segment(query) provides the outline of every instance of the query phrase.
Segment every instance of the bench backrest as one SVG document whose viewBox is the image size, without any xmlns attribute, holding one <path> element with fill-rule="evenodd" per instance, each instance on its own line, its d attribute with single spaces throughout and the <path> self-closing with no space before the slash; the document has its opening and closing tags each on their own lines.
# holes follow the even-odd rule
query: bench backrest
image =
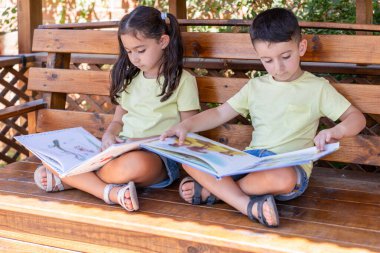
<svg viewBox="0 0 380 253">
<path fill-rule="evenodd" d="M 49 104 L 49 109 L 40 110 L 36 118 L 29 117 L 32 123 L 31 131 L 39 132 L 77 126 L 82 126 L 100 138 L 113 116 L 109 114 L 65 110 L 66 94 L 81 94 L 107 96 L 109 92 L 109 72 L 69 69 L 71 53 L 118 55 L 118 48 L 116 31 L 90 30 L 37 29 L 34 34 L 33 51 L 48 52 L 46 68 L 30 68 L 28 88 L 34 91 L 41 91 Z M 305 35 L 308 41 L 308 50 L 302 60 L 309 62 L 324 62 L 366 64 L 380 64 L 380 36 L 362 35 Z M 184 32 L 183 37 L 186 57 L 208 58 L 215 59 L 235 59 L 250 60 L 257 59 L 247 33 L 196 33 Z M 365 135 L 344 139 L 341 143 L 342 148 L 337 152 L 327 157 L 326 160 L 363 164 L 380 165 L 380 137 Z M 202 103 L 223 103 L 243 86 L 246 82 L 247 78 L 197 77 L 200 99 Z M 332 85 L 364 113 L 375 115 L 380 115 L 380 85 L 335 83 Z M 236 124 L 227 124 L 202 134 L 216 140 L 241 149 L 248 145 L 251 138 L 252 127 L 248 125 Z"/>
</svg>

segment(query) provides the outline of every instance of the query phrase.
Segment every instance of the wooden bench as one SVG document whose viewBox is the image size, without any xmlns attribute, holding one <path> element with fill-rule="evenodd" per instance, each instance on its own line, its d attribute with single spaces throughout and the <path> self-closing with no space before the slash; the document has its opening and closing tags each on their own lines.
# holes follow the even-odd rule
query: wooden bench
<svg viewBox="0 0 380 253">
<path fill-rule="evenodd" d="M 318 167 L 314 169 L 309 188 L 303 196 L 291 201 L 278 204 L 281 221 L 280 228 L 270 229 L 250 220 L 222 202 L 212 206 L 193 206 L 181 201 L 177 191 L 178 183 L 169 188 L 160 190 L 144 189 L 139 192 L 141 211 L 129 214 L 119 207 L 106 205 L 101 200 L 79 191 L 72 190 L 56 193 L 44 193 L 33 184 L 33 173 L 38 163 L 36 158 L 32 157 L 0 169 L 0 233 L 1 249 L 27 249 L 31 251 L 57 251 L 64 250 L 109 252 L 113 250 L 147 252 L 321 252 L 380 252 L 380 174 Z M 30 132 L 41 132 L 76 126 L 82 126 L 100 138 L 113 115 L 65 109 L 67 94 L 76 94 L 108 96 L 109 73 L 105 71 L 96 71 L 69 69 L 71 53 L 114 55 L 118 53 L 116 31 L 106 30 L 36 29 L 32 49 L 37 52 L 48 52 L 45 68 L 30 68 L 28 90 L 42 92 L 43 99 L 1 111 L 0 119 L 14 116 L 18 113 L 28 113 Z M 309 46 L 303 62 L 330 62 L 364 64 L 380 64 L 380 36 L 332 35 L 307 35 Z M 248 33 L 184 33 L 185 56 L 189 57 L 223 59 L 226 64 L 232 59 L 245 60 L 255 59 Z M 331 161 L 380 166 L 380 138 L 368 134 L 342 140 L 340 150 L 325 159 Z M 363 112 L 378 120 L 380 112 L 380 85 L 334 83 L 335 87 Z M 246 83 L 247 78 L 197 77 L 200 98 L 203 103 L 223 103 Z M 252 126 L 232 123 L 202 134 L 237 148 L 245 148 L 251 137 Z M 193 65 L 200 66 L 207 64 L 205 60 Z"/>
</svg>

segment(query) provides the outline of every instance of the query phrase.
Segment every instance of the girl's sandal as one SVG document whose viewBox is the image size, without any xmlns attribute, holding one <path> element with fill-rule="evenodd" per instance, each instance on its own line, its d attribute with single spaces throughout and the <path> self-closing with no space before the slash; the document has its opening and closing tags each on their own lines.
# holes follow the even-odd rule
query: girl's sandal
<svg viewBox="0 0 380 253">
<path fill-rule="evenodd" d="M 65 190 L 65 189 L 60 178 L 52 173 L 50 170 L 46 169 L 44 165 L 41 165 L 35 170 L 34 175 L 34 180 L 36 185 L 41 189 L 47 192 L 56 192 Z M 42 170 L 46 170 L 47 182 L 46 189 L 45 187 L 41 182 L 42 177 L 41 174 Z M 53 178 L 55 183 L 53 184 Z"/>
<path fill-rule="evenodd" d="M 252 196 L 249 203 L 247 207 L 247 212 L 249 219 L 258 221 L 262 224 L 268 227 L 278 227 L 279 225 L 279 217 L 276 204 L 273 195 L 267 194 L 269 195 Z M 271 217 L 275 217 L 275 223 L 271 225 L 269 225 L 263 213 L 263 206 L 265 202 L 267 203 L 271 210 Z M 255 203 L 257 203 L 257 213 L 258 217 L 253 216 L 252 208 Z"/>
<path fill-rule="evenodd" d="M 121 187 L 118 191 L 117 196 L 118 204 L 122 206 L 125 210 L 130 211 L 135 211 L 139 209 L 139 206 L 137 194 L 134 182 L 132 181 L 131 181 L 127 184 L 107 184 L 103 192 L 103 198 L 104 202 L 110 205 L 117 204 L 113 202 L 109 199 L 109 197 L 110 191 L 115 187 Z M 129 191 L 130 197 L 132 204 L 132 208 L 128 208 L 126 205 L 125 200 L 125 195 L 126 191 Z"/>
<path fill-rule="evenodd" d="M 191 177 L 187 176 L 189 177 L 185 177 L 181 182 L 179 188 L 179 193 L 182 199 L 186 200 L 185 199 L 183 195 L 182 186 L 187 183 L 192 182 L 194 182 L 194 194 L 192 198 L 192 203 L 190 204 L 196 205 L 203 204 L 212 205 L 219 201 L 216 196 L 211 193 L 210 194 L 206 199 L 207 200 L 202 200 L 201 196 L 201 192 L 203 187 L 196 181 Z"/>
</svg>

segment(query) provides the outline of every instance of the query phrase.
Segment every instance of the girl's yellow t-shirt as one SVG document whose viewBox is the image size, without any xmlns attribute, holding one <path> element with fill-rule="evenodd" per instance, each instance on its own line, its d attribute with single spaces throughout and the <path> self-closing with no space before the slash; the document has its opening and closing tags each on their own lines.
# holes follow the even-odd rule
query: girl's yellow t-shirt
<svg viewBox="0 0 380 253">
<path fill-rule="evenodd" d="M 119 135 L 130 138 L 141 138 L 159 135 L 172 126 L 180 122 L 180 111 L 200 110 L 197 86 L 195 77 L 188 72 L 184 70 L 183 71 L 178 88 L 174 91 L 170 98 L 163 102 L 160 102 L 161 96 L 157 96 L 161 93 L 161 88 L 156 79 L 149 79 L 145 78 L 142 71 L 133 79 L 130 85 L 128 85 L 127 89 L 119 94 L 118 102 L 127 113 L 123 117 L 123 130 Z M 159 80 L 163 83 L 163 77 Z"/>
</svg>

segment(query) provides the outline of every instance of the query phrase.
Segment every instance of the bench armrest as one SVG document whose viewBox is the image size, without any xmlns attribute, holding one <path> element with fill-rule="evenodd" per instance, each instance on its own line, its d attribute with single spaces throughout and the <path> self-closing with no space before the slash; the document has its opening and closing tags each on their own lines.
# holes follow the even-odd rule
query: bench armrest
<svg viewBox="0 0 380 253">
<path fill-rule="evenodd" d="M 39 109 L 46 108 L 48 104 L 42 99 L 38 99 L 40 100 L 36 100 L 29 102 L 25 103 L 21 105 L 11 106 L 4 109 L 0 110 L 0 120 L 5 120 L 12 117 L 19 116 L 26 113 L 35 111 Z"/>
</svg>

